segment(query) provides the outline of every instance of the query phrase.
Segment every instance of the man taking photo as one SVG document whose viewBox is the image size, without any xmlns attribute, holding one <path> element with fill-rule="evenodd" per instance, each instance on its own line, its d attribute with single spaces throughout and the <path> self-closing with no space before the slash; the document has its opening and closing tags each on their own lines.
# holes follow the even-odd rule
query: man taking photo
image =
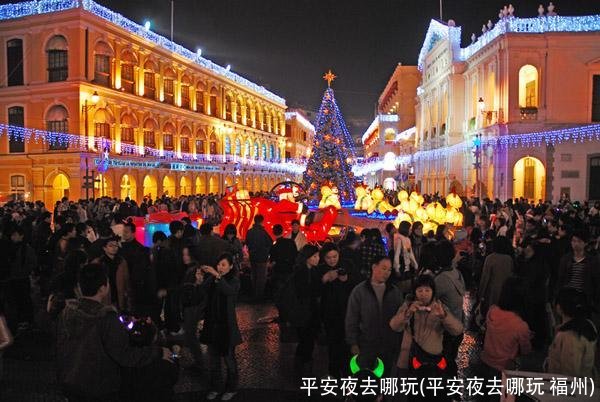
<svg viewBox="0 0 600 402">
<path fill-rule="evenodd" d="M 68 304 L 60 315 L 57 331 L 57 367 L 58 381 L 70 402 L 87 401 L 115 402 L 119 400 L 118 394 L 121 383 L 120 367 L 143 367 L 161 358 L 168 360 L 172 359 L 170 349 L 153 346 L 141 347 L 130 347 L 129 335 L 125 326 L 119 319 L 116 309 L 112 306 L 105 305 L 101 302 L 106 299 L 111 290 L 108 278 L 102 266 L 98 264 L 89 264 L 80 271 L 79 286 L 82 296 L 79 300 Z"/>
</svg>

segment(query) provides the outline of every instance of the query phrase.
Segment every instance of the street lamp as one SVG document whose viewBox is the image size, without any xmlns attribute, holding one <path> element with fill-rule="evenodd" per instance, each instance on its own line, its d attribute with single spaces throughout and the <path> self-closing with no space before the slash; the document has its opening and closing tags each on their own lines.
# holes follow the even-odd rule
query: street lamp
<svg viewBox="0 0 600 402">
<path fill-rule="evenodd" d="M 84 101 L 84 105 L 82 107 L 82 112 L 84 115 L 84 119 L 85 125 L 84 129 L 86 140 L 88 140 L 89 129 L 88 125 L 89 121 L 88 119 L 89 117 L 88 112 L 96 107 L 96 105 L 99 100 L 99 96 L 96 90 L 94 92 L 90 98 L 91 100 L 91 104 L 88 104 L 88 100 L 87 96 Z"/>
<path fill-rule="evenodd" d="M 473 165 L 475 169 L 476 177 L 475 189 L 477 198 L 481 198 L 480 170 L 482 165 L 481 160 L 481 148 L 482 144 L 481 140 L 482 134 L 477 132 L 473 141 L 474 148 L 473 151 L 475 161 Z"/>
<path fill-rule="evenodd" d="M 485 104 L 484 100 L 481 96 L 477 102 L 478 104 L 478 109 L 481 114 L 485 117 L 487 121 L 491 121 L 494 115 L 498 116 L 497 115 L 498 112 L 494 110 L 485 110 Z"/>
<path fill-rule="evenodd" d="M 89 111 L 95 108 L 99 98 L 97 91 L 94 91 L 91 97 L 91 104 L 88 104 L 87 96 L 82 107 L 82 112 L 84 115 L 84 121 L 85 129 L 84 127 L 85 137 L 86 141 L 88 141 L 88 150 L 89 148 L 89 125 L 88 123 Z M 88 160 L 87 156 L 85 162 L 86 168 L 86 172 L 84 177 L 85 183 L 84 185 L 86 190 L 86 199 L 89 199 L 89 188 L 94 186 L 95 181 L 93 169 L 91 177 L 89 173 Z"/>
</svg>

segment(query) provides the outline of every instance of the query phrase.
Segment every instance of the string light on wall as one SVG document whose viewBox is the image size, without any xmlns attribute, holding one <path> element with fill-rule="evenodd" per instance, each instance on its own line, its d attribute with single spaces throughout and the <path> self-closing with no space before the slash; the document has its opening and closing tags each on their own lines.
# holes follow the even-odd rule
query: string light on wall
<svg viewBox="0 0 600 402">
<path fill-rule="evenodd" d="M 65 144 L 70 148 L 79 150 L 86 153 L 88 149 L 88 141 L 86 136 L 76 134 L 52 132 L 51 131 L 28 128 L 21 127 L 0 123 L 0 136 L 6 135 L 10 138 L 15 140 L 39 143 L 56 144 Z M 160 159 L 207 163 L 211 163 L 211 155 L 186 153 L 179 155 L 174 151 L 162 151 L 158 149 L 149 147 L 144 147 L 144 152 L 140 154 L 138 145 L 121 143 L 121 154 L 138 156 L 143 157 L 155 157 Z M 253 165 L 264 168 L 296 174 L 302 174 L 305 170 L 305 163 L 301 161 L 297 162 L 287 160 L 285 164 L 263 160 L 243 160 L 241 164 Z M 114 141 L 101 137 L 95 137 L 93 141 L 96 149 L 115 149 L 114 145 Z M 225 162 L 234 162 L 236 157 L 232 155 L 226 155 Z"/>
<path fill-rule="evenodd" d="M 583 143 L 587 141 L 600 141 L 600 124 L 599 124 L 548 131 L 506 135 L 481 139 L 481 146 L 497 148 L 538 147 L 543 144 L 550 144 L 555 145 L 567 142 L 578 143 Z M 465 141 L 451 146 L 416 152 L 412 157 L 408 156 L 399 156 L 395 159 L 397 164 L 420 161 L 431 161 L 445 159 L 453 155 L 470 152 L 473 146 L 473 141 Z M 367 163 L 356 165 L 352 168 L 356 176 L 362 176 L 370 172 L 374 172 L 383 168 L 383 160 L 379 159 Z"/>
<path fill-rule="evenodd" d="M 589 32 L 600 31 L 600 15 L 576 16 L 560 16 L 551 11 L 546 15 L 541 14 L 537 17 L 527 18 L 513 17 L 514 10 L 506 9 L 500 12 L 500 18 L 498 22 L 478 37 L 473 36 L 473 43 L 461 49 L 461 29 L 449 21 L 448 26 L 432 19 L 427 32 L 426 37 L 418 57 L 418 69 L 423 72 L 425 59 L 427 55 L 439 40 L 449 40 L 452 53 L 453 61 L 466 61 L 485 46 L 501 35 L 512 32 L 517 33 L 573 32 Z M 488 27 L 493 25 L 488 23 Z"/>
</svg>

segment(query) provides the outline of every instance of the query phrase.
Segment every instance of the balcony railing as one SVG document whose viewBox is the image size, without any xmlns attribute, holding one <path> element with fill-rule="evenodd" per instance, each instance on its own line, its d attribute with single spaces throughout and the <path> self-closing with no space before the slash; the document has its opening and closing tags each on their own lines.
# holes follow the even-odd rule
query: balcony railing
<svg viewBox="0 0 600 402">
<path fill-rule="evenodd" d="M 520 111 L 521 120 L 537 120 L 538 108 L 536 107 L 522 107 L 521 106 Z"/>
</svg>

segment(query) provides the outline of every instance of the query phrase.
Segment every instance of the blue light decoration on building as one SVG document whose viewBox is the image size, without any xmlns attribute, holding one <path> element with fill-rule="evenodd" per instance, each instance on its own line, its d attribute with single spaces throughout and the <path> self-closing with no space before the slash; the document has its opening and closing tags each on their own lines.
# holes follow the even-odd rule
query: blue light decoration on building
<svg viewBox="0 0 600 402">
<path fill-rule="evenodd" d="M 267 159 L 267 148 L 265 143 L 263 143 L 261 148 L 262 152 L 262 159 L 265 160 Z"/>
<path fill-rule="evenodd" d="M 107 152 L 115 149 L 115 142 L 104 138 L 93 137 L 94 148 L 88 148 L 88 138 L 84 136 L 75 134 L 53 132 L 44 130 L 22 127 L 0 123 L 0 137 L 5 136 L 13 140 L 50 144 L 66 144 L 70 151 L 75 150 L 82 152 L 96 153 L 100 150 Z M 155 157 L 161 160 L 171 160 L 181 162 L 188 162 L 186 169 L 191 170 L 197 169 L 190 166 L 205 166 L 214 162 L 209 155 L 185 153 L 179 155 L 173 151 L 163 151 L 162 156 L 160 149 L 144 147 L 144 154 L 140 153 L 138 145 L 121 143 L 122 154 L 141 157 L 148 159 Z M 252 165 L 289 173 L 300 174 L 304 171 L 305 167 L 304 163 L 288 163 L 284 164 L 266 161 L 244 160 L 243 164 Z M 110 157 L 110 166 L 114 166 L 113 161 L 123 160 Z M 255 151 L 258 156 L 258 144 L 255 144 Z M 193 162 L 197 165 L 189 165 Z M 219 166 L 214 168 L 218 170 Z"/>
<path fill-rule="evenodd" d="M 589 125 L 547 131 L 526 133 L 522 134 L 510 134 L 478 139 L 476 138 L 449 146 L 423 151 L 419 151 L 411 155 L 398 156 L 396 159 L 396 164 L 413 164 L 419 161 L 433 161 L 447 158 L 453 155 L 468 153 L 475 145 L 477 140 L 481 147 L 491 147 L 495 149 L 503 149 L 521 147 L 539 147 L 546 144 L 553 145 L 569 142 L 575 143 L 583 143 L 587 141 L 600 141 L 600 124 L 593 124 Z M 362 176 L 368 173 L 380 170 L 383 166 L 383 160 L 379 159 L 374 161 L 353 166 L 353 171 L 356 176 Z"/>
<path fill-rule="evenodd" d="M 540 15 L 536 17 L 526 18 L 516 17 L 509 13 L 505 9 L 497 23 L 490 29 L 477 38 L 475 42 L 461 49 L 461 28 L 451 24 L 447 25 L 435 20 L 431 21 L 423 44 L 418 57 L 418 68 L 422 72 L 426 56 L 439 40 L 449 40 L 453 61 L 465 61 L 498 37 L 507 33 L 517 33 L 540 34 L 548 32 L 595 32 L 600 31 L 600 15 L 576 16 Z"/>
<path fill-rule="evenodd" d="M 355 195 L 354 188 L 354 177 L 351 169 L 351 165 L 355 158 L 353 143 L 335 99 L 333 88 L 327 88 L 324 93 L 321 105 L 316 118 L 315 125 L 316 132 L 312 154 L 307 164 L 303 179 L 305 187 L 311 196 L 318 195 L 322 185 L 331 185 L 337 187 L 341 201 L 346 202 L 354 200 Z"/>
<path fill-rule="evenodd" d="M 254 150 L 253 155 L 254 159 L 258 159 L 259 155 L 259 147 L 257 142 L 255 142 L 254 145 Z"/>
<path fill-rule="evenodd" d="M 274 157 L 274 146 L 272 143 L 269 148 L 269 160 L 273 161 Z"/>
<path fill-rule="evenodd" d="M 58 12 L 71 9 L 81 8 L 138 36 L 152 43 L 187 59 L 191 62 L 209 70 L 216 74 L 242 86 L 246 87 L 272 101 L 285 107 L 285 100 L 264 88 L 229 70 L 201 56 L 201 53 L 189 50 L 148 29 L 144 26 L 136 23 L 117 13 L 91 0 L 34 0 L 25 2 L 0 6 L 0 20 L 6 20 L 20 18 L 28 16 Z"/>
</svg>

